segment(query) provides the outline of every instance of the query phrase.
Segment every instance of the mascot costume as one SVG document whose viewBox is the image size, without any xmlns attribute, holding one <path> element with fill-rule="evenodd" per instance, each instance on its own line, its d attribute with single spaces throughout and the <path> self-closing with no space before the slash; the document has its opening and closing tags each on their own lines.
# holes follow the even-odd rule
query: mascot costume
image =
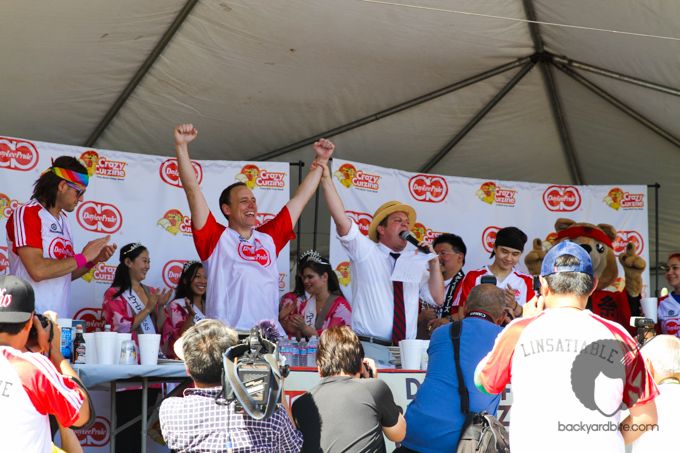
<svg viewBox="0 0 680 453">
<path fill-rule="evenodd" d="M 634 336 L 638 333 L 630 325 L 630 316 L 640 316 L 640 295 L 642 288 L 642 279 L 641 275 L 646 266 L 645 261 L 635 253 L 635 246 L 632 242 L 627 244 L 626 251 L 620 254 L 619 261 L 624 269 L 625 279 L 625 288 L 624 292 L 604 290 L 617 281 L 618 273 L 618 268 L 613 249 L 613 242 L 616 238 L 616 230 L 610 225 L 604 224 L 594 225 L 586 223 L 577 223 L 572 220 L 560 218 L 556 221 L 555 226 L 556 235 L 554 239 L 554 244 L 568 240 L 581 245 L 591 256 L 594 275 L 598 280 L 597 288 L 590 298 L 586 308 L 606 319 L 619 323 Z M 525 264 L 532 275 L 540 274 L 541 263 L 547 252 L 544 248 L 540 239 L 535 239 L 533 245 L 534 249 L 525 256 Z"/>
</svg>

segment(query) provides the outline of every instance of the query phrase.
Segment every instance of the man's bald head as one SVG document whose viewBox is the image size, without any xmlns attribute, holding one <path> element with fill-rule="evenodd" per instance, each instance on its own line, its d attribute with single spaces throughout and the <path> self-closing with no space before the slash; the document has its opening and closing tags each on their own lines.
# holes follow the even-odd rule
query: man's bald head
<svg viewBox="0 0 680 453">
<path fill-rule="evenodd" d="M 641 352 L 644 359 L 650 362 L 652 366 L 651 372 L 654 379 L 657 383 L 666 378 L 671 377 L 680 378 L 680 339 L 672 335 L 659 335 L 649 341 L 641 348 Z"/>
<path fill-rule="evenodd" d="M 492 284 L 481 284 L 474 287 L 470 292 L 467 299 L 466 304 L 468 312 L 478 310 L 489 314 L 497 323 L 504 311 L 506 304 L 504 291 Z"/>
</svg>

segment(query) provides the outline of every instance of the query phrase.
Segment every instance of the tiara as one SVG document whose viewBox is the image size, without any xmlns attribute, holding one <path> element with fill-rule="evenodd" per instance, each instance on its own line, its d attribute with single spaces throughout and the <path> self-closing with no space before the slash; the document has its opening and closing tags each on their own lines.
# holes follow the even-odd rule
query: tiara
<svg viewBox="0 0 680 453">
<path fill-rule="evenodd" d="M 329 265 L 331 264 L 325 261 L 324 261 L 320 254 L 316 251 L 310 250 L 303 255 L 303 257 L 306 257 L 307 261 L 313 261 L 323 265 Z"/>
<path fill-rule="evenodd" d="M 195 260 L 191 260 L 186 262 L 185 263 L 183 267 L 182 273 L 186 272 L 192 265 L 202 262 Z"/>
<path fill-rule="evenodd" d="M 123 255 L 126 255 L 132 252 L 133 251 L 137 248 L 142 246 L 141 242 L 137 242 L 137 243 L 132 244 L 131 248 L 124 252 L 123 251 Z"/>
</svg>

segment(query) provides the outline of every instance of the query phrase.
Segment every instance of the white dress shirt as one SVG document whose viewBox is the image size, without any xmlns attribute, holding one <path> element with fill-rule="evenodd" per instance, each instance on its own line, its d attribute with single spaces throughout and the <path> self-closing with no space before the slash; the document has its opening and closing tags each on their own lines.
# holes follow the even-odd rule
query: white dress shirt
<svg viewBox="0 0 680 453">
<path fill-rule="evenodd" d="M 350 230 L 346 236 L 337 236 L 350 259 L 350 274 L 352 282 L 352 328 L 357 335 L 371 336 L 391 342 L 394 310 L 393 285 L 390 278 L 396 261 L 389 254 L 395 252 L 382 244 L 374 242 L 362 234 L 353 220 Z M 406 320 L 406 339 L 415 339 L 417 334 L 418 303 L 420 298 L 431 304 L 435 305 L 428 286 L 429 273 L 426 262 L 422 262 L 423 268 L 423 276 L 420 284 L 407 282 L 403 283 Z M 399 254 L 405 258 L 415 254 L 415 248 L 409 245 Z"/>
</svg>

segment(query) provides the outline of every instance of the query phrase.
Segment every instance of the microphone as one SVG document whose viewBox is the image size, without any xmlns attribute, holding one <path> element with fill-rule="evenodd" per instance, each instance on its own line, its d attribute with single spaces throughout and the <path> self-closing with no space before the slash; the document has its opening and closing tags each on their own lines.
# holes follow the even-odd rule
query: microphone
<svg viewBox="0 0 680 453">
<path fill-rule="evenodd" d="M 401 238 L 416 246 L 417 249 L 424 253 L 430 253 L 429 249 L 425 247 L 419 246 L 419 242 L 415 236 L 409 231 L 402 231 L 399 235 Z"/>
</svg>

